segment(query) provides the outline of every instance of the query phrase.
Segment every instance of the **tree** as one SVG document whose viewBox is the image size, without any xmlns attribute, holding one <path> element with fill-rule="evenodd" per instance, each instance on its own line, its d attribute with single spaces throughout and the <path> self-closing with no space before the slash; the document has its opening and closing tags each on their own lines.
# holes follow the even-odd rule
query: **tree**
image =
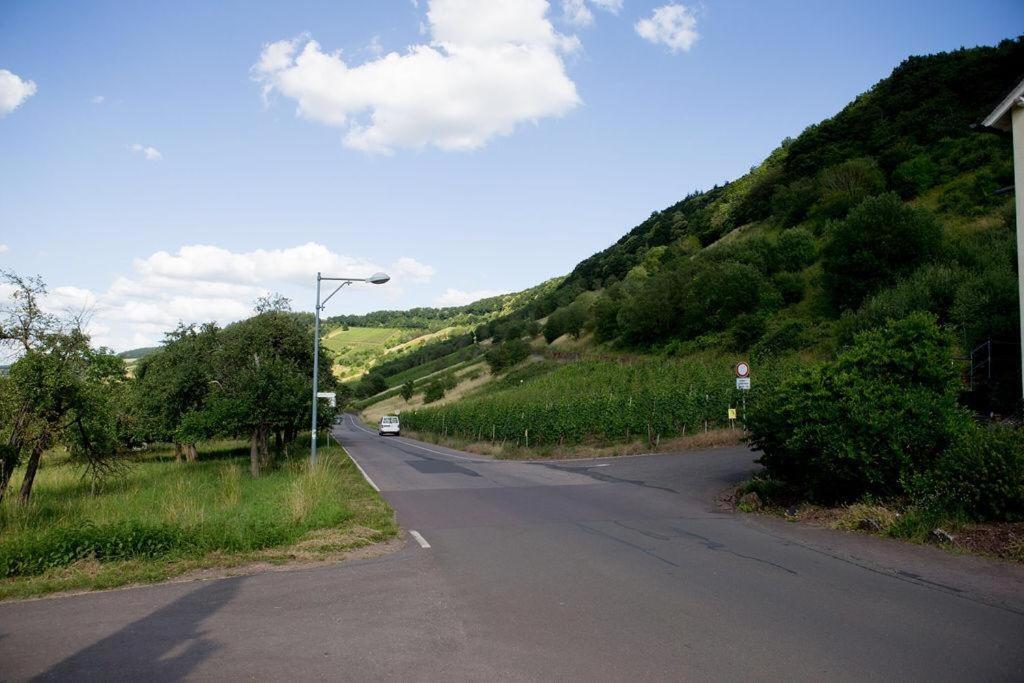
<svg viewBox="0 0 1024 683">
<path fill-rule="evenodd" d="M 410 380 L 403 384 L 400 393 L 403 399 L 407 402 L 411 400 L 414 394 L 415 390 L 415 380 Z"/>
<path fill-rule="evenodd" d="M 312 329 L 301 315 L 280 311 L 268 311 L 227 327 L 219 333 L 220 343 L 215 355 L 216 376 L 200 422 L 222 433 L 247 434 L 250 438 L 250 470 L 254 477 L 273 464 L 275 455 L 309 418 L 312 362 Z M 331 360 L 327 352 L 321 348 L 319 385 L 325 390 L 333 389 L 337 382 L 330 370 Z M 320 429 L 330 424 L 334 414 L 328 410 L 318 412 Z M 275 453 L 269 449 L 269 437 L 275 435 Z"/>
<path fill-rule="evenodd" d="M 134 393 L 141 435 L 147 440 L 166 440 L 174 443 L 177 457 L 193 461 L 198 457 L 197 442 L 209 434 L 212 429 L 205 425 L 200 415 L 216 378 L 214 359 L 219 343 L 219 328 L 210 322 L 202 326 L 182 325 L 165 335 L 163 348 L 139 361 L 135 374 Z"/>
<path fill-rule="evenodd" d="M 904 205 L 894 193 L 863 200 L 846 219 L 832 224 L 822 256 L 825 287 L 835 306 L 840 310 L 856 308 L 869 295 L 876 291 L 881 285 L 893 282 L 938 253 L 941 241 L 941 227 L 930 213 L 925 210 Z"/>
<path fill-rule="evenodd" d="M 855 206 L 868 197 L 882 193 L 885 188 L 885 177 L 873 158 L 855 158 L 825 169 L 819 174 L 818 183 L 821 197 L 814 208 L 814 212 L 827 218 L 842 218 Z"/>
</svg>

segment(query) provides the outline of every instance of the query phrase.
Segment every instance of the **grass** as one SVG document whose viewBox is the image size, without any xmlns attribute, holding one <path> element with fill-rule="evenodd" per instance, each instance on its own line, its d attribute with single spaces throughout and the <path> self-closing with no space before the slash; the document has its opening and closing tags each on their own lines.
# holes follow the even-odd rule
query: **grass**
<svg viewBox="0 0 1024 683">
<path fill-rule="evenodd" d="M 9 497 L 0 507 L 0 599 L 29 596 L 60 590 L 94 589 L 166 579 L 191 570 L 215 567 L 229 567 L 256 561 L 276 562 L 323 559 L 394 536 L 398 531 L 391 508 L 366 483 L 339 445 L 323 447 L 317 468 L 311 471 L 303 457 L 284 461 L 278 468 L 254 480 L 249 474 L 242 444 L 230 442 L 202 450 L 198 463 L 176 463 L 166 453 L 151 454 L 134 460 L 120 478 L 107 482 L 94 496 L 76 468 L 62 454 L 48 454 L 39 472 L 29 506 L 22 506 Z"/>
<path fill-rule="evenodd" d="M 472 360 L 429 375 L 417 383 L 414 395 L 410 401 L 406 401 L 400 394 L 400 388 L 380 394 L 378 400 L 361 402 L 362 417 L 365 421 L 375 425 L 383 415 L 392 415 L 419 408 L 425 405 L 438 406 L 456 401 L 477 390 L 489 382 L 493 377 L 483 360 Z M 444 397 L 430 404 L 425 404 L 423 400 L 425 390 L 434 376 L 439 376 L 451 371 L 458 383 L 454 388 L 447 390 Z"/>
<path fill-rule="evenodd" d="M 403 344 L 422 336 L 427 331 L 422 329 L 382 328 L 364 328 L 352 327 L 347 330 L 338 327 L 323 335 L 321 340 L 324 347 L 334 353 L 335 360 L 334 369 L 335 374 L 344 379 L 356 378 L 373 365 L 385 354 Z"/>
</svg>

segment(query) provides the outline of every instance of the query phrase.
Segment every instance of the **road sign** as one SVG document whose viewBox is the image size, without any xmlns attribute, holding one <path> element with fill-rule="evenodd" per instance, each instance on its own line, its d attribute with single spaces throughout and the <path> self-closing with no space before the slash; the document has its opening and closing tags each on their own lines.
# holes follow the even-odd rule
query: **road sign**
<svg viewBox="0 0 1024 683">
<path fill-rule="evenodd" d="M 749 390 L 751 387 L 751 381 L 749 377 L 737 377 L 736 382 L 736 388 L 739 390 Z"/>
<path fill-rule="evenodd" d="M 748 363 L 744 362 L 738 362 L 735 367 L 736 376 L 739 378 L 744 378 L 749 377 L 750 373 L 750 368 Z"/>
<path fill-rule="evenodd" d="M 336 392 L 317 392 L 317 398 L 324 398 L 329 399 L 331 407 L 336 407 Z"/>
<path fill-rule="evenodd" d="M 729 408 L 728 411 L 728 418 L 729 420 L 733 420 L 737 419 L 737 412 L 736 408 Z"/>
</svg>

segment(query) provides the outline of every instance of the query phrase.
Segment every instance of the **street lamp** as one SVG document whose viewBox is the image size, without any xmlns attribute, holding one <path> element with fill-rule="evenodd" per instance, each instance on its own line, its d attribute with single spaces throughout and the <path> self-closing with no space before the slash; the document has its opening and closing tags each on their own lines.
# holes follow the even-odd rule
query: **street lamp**
<svg viewBox="0 0 1024 683">
<path fill-rule="evenodd" d="M 320 313 L 328 301 L 345 286 L 355 282 L 368 282 L 374 284 L 383 284 L 391 280 L 387 274 L 379 272 L 365 278 L 323 277 L 319 271 L 317 275 L 315 317 L 312 393 L 311 445 L 310 462 L 311 466 L 315 465 L 317 453 L 317 423 L 318 389 L 319 351 L 320 327 Z M 322 281 L 339 281 L 340 283 L 331 294 L 322 301 L 320 299 Z"/>
</svg>

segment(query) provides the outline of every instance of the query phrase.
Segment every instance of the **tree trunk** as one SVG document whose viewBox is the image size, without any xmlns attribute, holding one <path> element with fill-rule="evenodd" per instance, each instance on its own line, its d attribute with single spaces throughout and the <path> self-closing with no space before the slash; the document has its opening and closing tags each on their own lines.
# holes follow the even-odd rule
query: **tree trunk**
<svg viewBox="0 0 1024 683">
<path fill-rule="evenodd" d="M 260 473 L 259 446 L 259 428 L 253 430 L 250 451 L 250 469 L 252 477 L 258 477 Z"/>
<path fill-rule="evenodd" d="M 174 446 L 175 448 L 175 461 L 181 463 L 183 458 L 183 453 L 182 444 L 175 442 Z"/>
<path fill-rule="evenodd" d="M 195 462 L 198 457 L 197 447 L 194 443 L 186 444 L 186 458 L 188 462 Z"/>
<path fill-rule="evenodd" d="M 268 427 L 262 424 L 259 429 L 259 453 L 260 463 L 262 467 L 268 467 L 272 464 L 271 455 L 269 448 Z"/>
<path fill-rule="evenodd" d="M 3 463 L 2 471 L 0 471 L 0 503 L 2 503 L 4 495 L 7 489 L 14 470 L 14 461 L 7 462 L 6 459 Z"/>
<path fill-rule="evenodd" d="M 41 456 L 44 450 L 44 444 L 41 438 L 34 447 L 29 459 L 21 489 L 19 499 L 21 504 L 27 504 L 30 498 L 35 476 L 37 472 Z"/>
<path fill-rule="evenodd" d="M 275 432 L 275 447 L 276 455 L 281 456 L 283 449 L 283 430 L 277 429 Z"/>
</svg>

